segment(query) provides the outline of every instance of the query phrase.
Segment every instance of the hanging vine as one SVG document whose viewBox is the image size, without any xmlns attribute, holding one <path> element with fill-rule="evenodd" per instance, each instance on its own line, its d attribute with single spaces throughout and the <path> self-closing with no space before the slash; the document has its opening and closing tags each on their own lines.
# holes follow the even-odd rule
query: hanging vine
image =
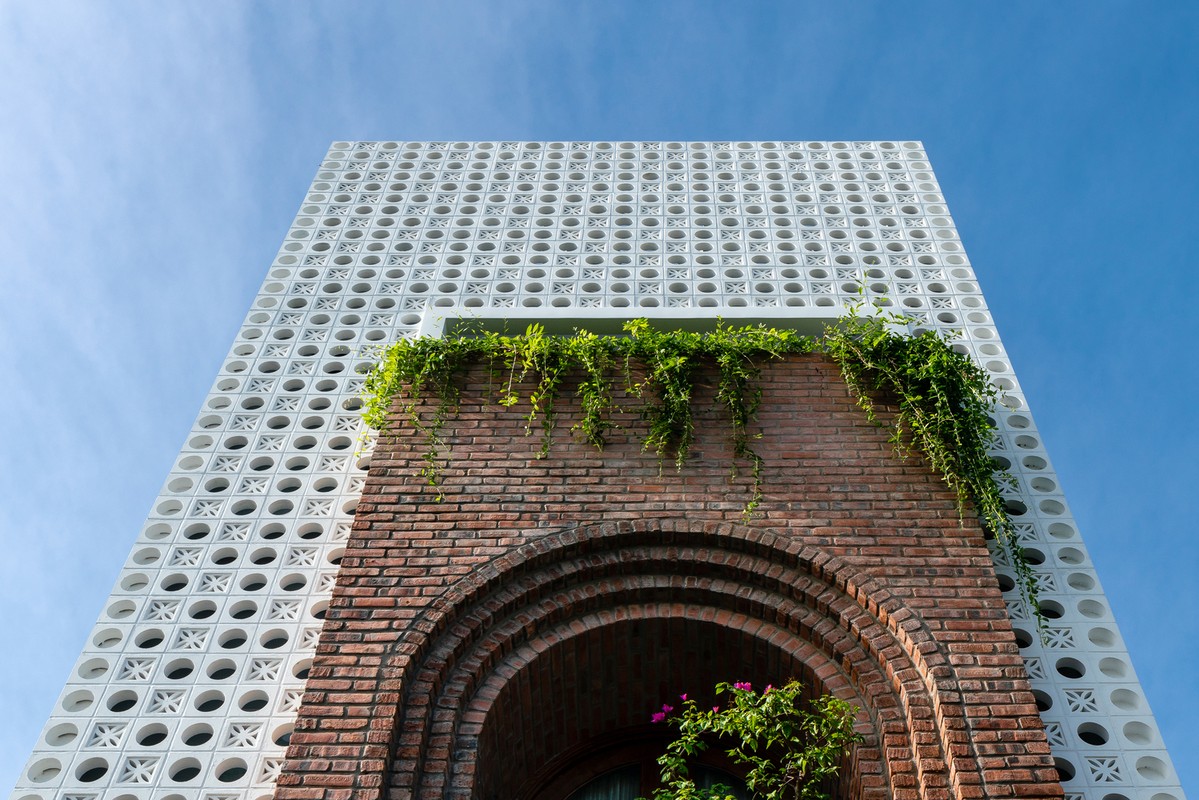
<svg viewBox="0 0 1199 800">
<path fill-rule="evenodd" d="M 1038 608 L 1036 579 L 1023 551 L 996 477 L 996 466 L 988 451 L 995 433 L 991 415 L 999 394 L 981 367 L 967 355 L 954 349 L 950 340 L 932 332 L 907 337 L 896 332 L 897 324 L 907 320 L 896 315 L 868 317 L 852 314 L 827 329 L 815 346 L 834 360 L 868 418 L 877 422 L 875 401 L 880 395 L 898 404 L 890 439 L 898 452 L 904 455 L 913 447 L 921 452 L 930 466 L 956 495 L 960 515 L 972 507 L 986 531 L 994 536 L 1009 557 L 1023 598 L 1044 630 L 1045 621 Z"/>
<path fill-rule="evenodd" d="M 642 400 L 640 414 L 647 424 L 641 446 L 682 469 L 695 438 L 692 403 L 697 371 L 710 364 L 718 370 L 716 401 L 729 411 L 735 477 L 738 461 L 748 461 L 754 484 L 743 514 L 750 518 L 762 501 L 763 460 L 752 447 L 751 425 L 761 400 L 760 375 L 763 364 L 793 353 L 821 352 L 838 364 L 846 381 L 868 418 L 877 423 L 876 400 L 896 403 L 891 441 L 903 456 L 916 448 L 956 495 L 960 514 L 972 510 L 1010 556 L 1024 598 L 1035 613 L 1037 595 L 1033 574 L 1023 555 L 987 450 L 994 434 L 990 414 L 998 395 L 984 372 L 971 358 L 954 350 L 947 338 L 929 331 L 913 337 L 898 332 L 908 320 L 897 316 L 859 316 L 855 311 L 814 339 L 792 331 L 762 326 L 732 327 L 719 322 L 711 333 L 657 330 L 642 318 L 624 323 L 625 336 L 601 336 L 582 330 L 571 336 L 550 336 L 541 325 L 531 325 L 523 335 L 511 336 L 488 332 L 477 335 L 404 339 L 388 347 L 366 382 L 363 418 L 374 429 L 384 428 L 393 401 L 427 440 L 421 475 L 431 485 L 440 485 L 444 460 L 443 427 L 456 411 L 460 398 L 457 376 L 470 364 L 488 365 L 497 402 L 508 407 L 527 401 L 526 432 L 539 425 L 542 438 L 538 458 L 547 455 L 556 423 L 555 403 L 566 377 L 576 375 L 582 414 L 571 430 L 601 450 L 611 429 L 619 391 Z M 530 383 L 532 387 L 522 399 L 517 387 Z"/>
</svg>

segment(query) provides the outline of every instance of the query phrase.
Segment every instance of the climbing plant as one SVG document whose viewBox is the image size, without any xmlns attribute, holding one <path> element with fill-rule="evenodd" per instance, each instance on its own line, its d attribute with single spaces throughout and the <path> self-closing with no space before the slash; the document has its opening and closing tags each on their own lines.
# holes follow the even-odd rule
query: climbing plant
<svg viewBox="0 0 1199 800">
<path fill-rule="evenodd" d="M 393 398 L 400 398 L 401 410 L 428 440 L 422 475 L 432 485 L 440 483 L 444 424 L 457 408 L 460 390 L 454 378 L 469 364 L 482 363 L 488 366 L 497 403 L 510 407 L 527 400 L 526 428 L 541 427 L 540 458 L 548 453 L 556 423 L 555 402 L 566 376 L 577 373 L 582 416 L 572 429 L 600 450 L 605 445 L 607 433 L 614 428 L 619 391 L 641 400 L 640 413 L 648 425 L 641 440 L 644 448 L 683 467 L 694 440 L 692 401 L 697 369 L 714 364 L 718 370 L 717 401 L 729 410 L 734 458 L 749 461 L 755 484 L 747 509 L 750 513 L 761 502 L 761 458 L 752 448 L 749 427 L 762 395 L 757 382 L 762 364 L 785 354 L 811 351 L 812 342 L 792 331 L 758 326 L 736 328 L 719 324 L 714 332 L 659 331 L 642 318 L 624 324 L 625 336 L 601 336 L 582 330 L 570 336 L 549 336 L 541 325 L 530 325 L 523 335 L 511 336 L 490 332 L 469 336 L 425 337 L 401 340 L 384 350 L 378 365 L 367 378 L 363 413 L 367 424 L 376 429 L 384 427 Z M 516 390 L 523 385 L 533 386 L 523 399 Z"/>
<path fill-rule="evenodd" d="M 930 332 L 908 337 L 896 332 L 894 323 L 904 321 L 903 317 L 849 315 L 827 329 L 816 347 L 834 360 L 868 418 L 877 421 L 875 399 L 882 396 L 898 404 L 890 440 L 901 454 L 915 446 L 956 495 L 960 514 L 971 506 L 987 531 L 993 535 L 1008 554 L 1024 598 L 1043 629 L 1044 619 L 1038 610 L 1036 580 L 1024 554 L 996 477 L 996 466 L 988 451 L 995 435 L 991 414 L 999 398 L 997 390 L 981 367 L 967 355 L 954 349 L 951 340 Z"/>
<path fill-rule="evenodd" d="M 443 427 L 456 411 L 461 396 L 457 378 L 470 363 L 488 366 L 494 398 L 508 408 L 527 401 L 526 430 L 541 429 L 540 458 L 548 453 L 556 425 L 555 402 L 567 377 L 575 375 L 582 413 L 572 430 L 601 450 L 620 410 L 617 397 L 622 393 L 641 400 L 642 446 L 682 469 L 695 438 L 692 404 L 697 374 L 703 365 L 714 365 L 718 374 L 715 400 L 729 412 L 734 476 L 739 462 L 748 462 L 753 490 L 743 512 L 748 519 L 762 502 L 763 461 L 753 448 L 752 422 L 761 400 L 760 375 L 764 364 L 792 353 L 820 352 L 835 361 L 865 414 L 876 423 L 878 401 L 896 405 L 891 441 L 902 455 L 915 448 L 956 495 L 961 514 L 971 508 L 1010 556 L 1025 600 L 1037 610 L 1035 579 L 1024 558 L 988 452 L 994 433 L 990 415 L 998 396 L 983 370 L 944 336 L 929 331 L 913 336 L 903 333 L 910 320 L 896 315 L 862 315 L 854 311 L 816 337 L 805 337 L 791 330 L 759 326 L 734 327 L 719 322 L 714 331 L 703 333 L 657 329 L 643 318 L 624 323 L 625 336 L 602 336 L 580 330 L 570 336 L 549 336 L 541 325 L 532 325 L 520 336 L 492 332 L 399 340 L 385 349 L 366 382 L 363 418 L 374 429 L 383 429 L 393 402 L 398 399 L 399 409 L 427 438 L 421 475 L 429 484 L 439 486 L 444 462 Z M 517 390 L 531 386 L 523 398 Z"/>
</svg>

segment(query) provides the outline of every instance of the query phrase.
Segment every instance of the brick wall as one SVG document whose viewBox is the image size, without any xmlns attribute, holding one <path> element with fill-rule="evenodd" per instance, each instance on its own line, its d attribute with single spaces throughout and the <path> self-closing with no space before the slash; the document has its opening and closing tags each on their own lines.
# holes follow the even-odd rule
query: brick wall
<svg viewBox="0 0 1199 800">
<path fill-rule="evenodd" d="M 403 797 L 562 798 L 585 777 L 660 749 L 663 733 L 647 723 L 650 712 L 682 691 L 702 697 L 718 679 L 780 683 L 797 676 L 816 693 L 831 692 L 860 706 L 859 730 L 865 735 L 833 792 L 840 797 L 887 798 L 1062 797 L 1044 735 L 979 526 L 960 523 L 952 496 L 919 458 L 902 459 L 857 408 L 832 364 L 812 356 L 790 358 L 765 370 L 758 451 L 765 459 L 765 501 L 752 521 L 740 517 L 751 490 L 747 475 L 731 480 L 728 423 L 706 387 L 695 400 L 698 442 L 681 473 L 641 450 L 636 434 L 615 434 L 602 454 L 572 438 L 573 393 L 559 400 L 560 421 L 548 459 L 537 459 L 538 436 L 526 437 L 521 407 L 502 409 L 483 397 L 484 370 L 467 375 L 460 416 L 445 431 L 452 448 L 441 491 L 420 484 L 423 439 L 402 422 L 379 441 L 277 794 L 280 800 Z M 635 433 L 640 423 L 631 405 L 620 421 Z"/>
</svg>

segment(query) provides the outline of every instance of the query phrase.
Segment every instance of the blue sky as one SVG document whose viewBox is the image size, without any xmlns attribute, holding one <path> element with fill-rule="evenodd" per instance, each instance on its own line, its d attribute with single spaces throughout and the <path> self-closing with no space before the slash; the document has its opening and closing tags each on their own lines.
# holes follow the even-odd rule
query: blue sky
<svg viewBox="0 0 1199 800">
<path fill-rule="evenodd" d="M 0 602 L 8 635 L 0 669 L 0 785 L 11 786 L 115 578 L 324 150 L 336 139 L 923 139 L 1175 762 L 1191 795 L 1199 798 L 1199 543 L 1192 506 L 1197 482 L 1193 279 L 1199 116 L 1199 4 L 1102 2 L 912 3 L 542 2 L 62 2 L 11 0 L 0 5 L 0 371 Z"/>
</svg>

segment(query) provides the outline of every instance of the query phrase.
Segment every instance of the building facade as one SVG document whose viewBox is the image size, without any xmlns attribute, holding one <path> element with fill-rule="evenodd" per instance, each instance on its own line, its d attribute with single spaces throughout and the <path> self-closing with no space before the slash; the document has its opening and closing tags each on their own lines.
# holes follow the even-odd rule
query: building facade
<svg viewBox="0 0 1199 800">
<path fill-rule="evenodd" d="M 912 317 L 912 327 L 946 331 L 989 372 L 1002 393 L 994 455 L 1009 473 L 1009 505 L 1034 568 L 1048 626 L 1043 637 L 1017 595 L 1012 567 L 992 549 L 1008 635 L 1014 638 L 1056 771 L 1068 799 L 1184 800 L 1119 633 L 921 145 L 913 142 L 353 142 L 332 145 L 220 373 L 13 793 L 15 800 L 255 800 L 271 796 L 282 771 L 325 771 L 309 733 L 323 723 L 306 709 L 291 765 L 285 760 L 343 556 L 361 563 L 365 517 L 354 527 L 375 443 L 363 439 L 358 410 L 371 346 L 406 336 L 436 334 L 466 318 L 519 330 L 534 320 L 554 329 L 618 327 L 621 320 L 643 316 L 663 325 L 721 318 L 817 330 L 864 297 Z M 668 530 L 683 538 L 734 534 L 640 513 L 642 522 L 613 536 Z M 402 490 L 373 483 L 364 510 Z M 518 785 L 496 776 L 479 797 Z M 317 660 L 315 679 L 328 679 L 330 662 Z M 574 518 L 572 531 L 608 531 Z M 751 643 L 716 637 L 738 653 Z M 388 464 L 403 462 L 402 450 L 388 449 Z M 339 640 L 327 630 L 323 658 Z M 328 711 L 327 692 L 308 700 Z M 284 792 L 303 782 L 289 773 Z M 450 791 L 434 782 L 421 792 Z M 796 666 L 811 659 L 791 652 Z"/>
</svg>

